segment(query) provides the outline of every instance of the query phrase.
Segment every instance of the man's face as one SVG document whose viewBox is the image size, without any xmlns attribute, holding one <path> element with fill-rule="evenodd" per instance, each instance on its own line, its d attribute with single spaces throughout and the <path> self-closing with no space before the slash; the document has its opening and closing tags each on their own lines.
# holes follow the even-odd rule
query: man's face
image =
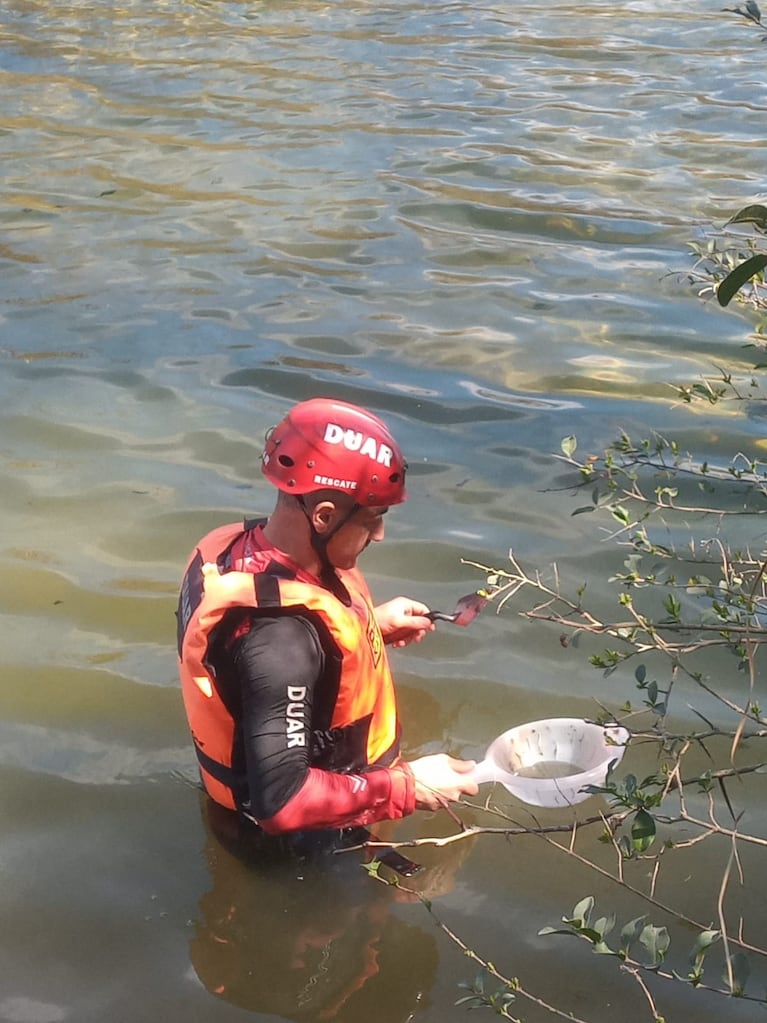
<svg viewBox="0 0 767 1023">
<path fill-rule="evenodd" d="M 364 507 L 356 510 L 332 536 L 327 546 L 328 559 L 336 568 L 349 569 L 354 567 L 359 556 L 369 543 L 382 541 L 385 532 L 383 516 L 387 513 L 388 507 Z M 339 517 L 349 514 L 347 509 L 339 508 Z"/>
</svg>

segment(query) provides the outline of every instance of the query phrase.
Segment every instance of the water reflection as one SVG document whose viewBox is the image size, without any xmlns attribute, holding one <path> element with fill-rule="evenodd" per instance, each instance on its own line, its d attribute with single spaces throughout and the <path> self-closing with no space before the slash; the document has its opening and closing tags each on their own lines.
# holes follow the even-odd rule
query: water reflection
<svg viewBox="0 0 767 1023">
<path fill-rule="evenodd" d="M 7 812 L 0 863 L 14 865 L 2 890 L 3 953 L 18 986 L 0 999 L 0 1017 L 15 1023 L 103 1023 L 141 987 L 139 1015 L 229 1021 L 240 1010 L 308 1019 L 463 1021 L 454 983 L 467 973 L 436 940 L 423 912 L 345 863 L 297 872 L 261 871 L 241 848 L 177 795 L 177 775 L 194 769 L 176 682 L 172 637 L 177 578 L 190 545 L 216 523 L 264 510 L 256 466 L 263 432 L 297 401 L 320 391 L 371 407 L 394 422 L 412 461 L 412 496 L 405 514 L 391 516 L 390 541 L 365 564 L 382 598 L 409 589 L 440 606 L 476 584 L 461 557 L 495 565 L 512 545 L 529 567 L 551 563 L 593 592 L 617 567 L 589 516 L 572 517 L 571 482 L 551 459 L 563 436 L 577 433 L 580 451 L 600 450 L 619 430 L 658 429 L 710 461 L 763 444 L 759 407 L 671 410 L 668 385 L 739 357 L 747 326 L 738 313 L 703 304 L 668 271 L 690 269 L 686 244 L 754 199 L 764 185 L 763 51 L 733 15 L 652 0 L 539 3 L 306 0 L 161 0 L 93 4 L 80 0 L 4 0 L 0 49 L 4 175 L 0 187 L 0 467 L 4 637 L 0 707 Z M 594 698 L 614 705 L 621 681 L 593 674 L 586 653 L 508 614 L 483 616 L 468 630 L 441 630 L 425 648 L 396 657 L 408 736 L 416 752 L 480 753 L 499 730 L 521 720 L 593 712 Z M 508 950 L 508 933 L 536 947 L 536 927 L 557 920 L 583 880 L 532 845 L 502 846 L 480 842 L 457 876 L 459 851 L 438 855 L 413 881 L 448 899 L 490 956 Z M 624 987 L 584 989 L 581 950 L 569 945 L 556 959 L 509 961 L 596 1023 L 627 1015 Z M 176 888 L 174 930 L 142 919 L 149 892 Z M 188 949 L 212 998 L 184 981 Z M 681 997 L 677 1019 L 701 1018 Z M 191 938 L 186 922 L 200 903 Z"/>
<path fill-rule="evenodd" d="M 242 825 L 235 816 L 200 796 L 205 835 L 204 857 L 210 874 L 211 888 L 202 896 L 190 946 L 190 960 L 199 979 L 210 993 L 238 1007 L 261 1013 L 274 1013 L 291 1020 L 335 1020 L 341 1023 L 357 1023 L 361 1020 L 405 1020 L 425 1000 L 434 982 L 438 960 L 435 935 L 397 917 L 392 908 L 399 896 L 392 888 L 372 883 L 360 866 L 359 854 L 334 856 L 330 847 L 311 837 L 287 850 L 280 840 L 261 841 L 253 828 Z M 444 889 L 447 880 L 442 873 L 438 881 Z"/>
</svg>

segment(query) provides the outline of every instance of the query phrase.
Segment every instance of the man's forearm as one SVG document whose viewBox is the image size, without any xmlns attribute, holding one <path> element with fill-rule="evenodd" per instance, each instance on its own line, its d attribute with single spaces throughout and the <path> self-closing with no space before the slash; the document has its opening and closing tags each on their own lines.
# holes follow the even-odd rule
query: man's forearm
<svg viewBox="0 0 767 1023">
<path fill-rule="evenodd" d="M 258 820 L 260 825 L 267 833 L 278 834 L 291 831 L 350 827 L 369 824 L 383 819 L 397 819 L 412 813 L 415 807 L 415 787 L 412 772 L 406 764 L 399 764 L 390 768 L 373 768 L 360 774 L 338 774 L 313 768 L 309 769 L 306 779 L 294 796 L 272 817 Z"/>
</svg>

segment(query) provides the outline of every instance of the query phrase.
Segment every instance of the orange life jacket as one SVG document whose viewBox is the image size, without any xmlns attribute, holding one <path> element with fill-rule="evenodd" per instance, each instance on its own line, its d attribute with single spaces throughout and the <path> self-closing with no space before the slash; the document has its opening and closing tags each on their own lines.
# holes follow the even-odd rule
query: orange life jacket
<svg viewBox="0 0 767 1023">
<path fill-rule="evenodd" d="M 316 624 L 326 657 L 326 676 L 337 692 L 330 723 L 310 749 L 310 765 L 345 771 L 359 771 L 373 764 L 392 764 L 399 752 L 399 728 L 394 687 L 380 630 L 376 622 L 370 592 L 358 569 L 337 571 L 351 601 L 350 606 L 318 584 L 298 580 L 283 561 L 275 561 L 267 548 L 248 559 L 247 571 L 226 569 L 226 556 L 248 530 L 236 522 L 214 530 L 201 540 L 189 560 L 182 583 L 178 611 L 179 667 L 184 703 L 206 790 L 215 801 L 234 810 L 247 796 L 247 780 L 233 771 L 233 753 L 239 725 L 225 705 L 216 685 L 215 673 L 208 660 L 211 637 L 229 611 L 248 607 L 273 617 L 278 608 L 307 610 Z M 286 745 L 291 738 L 289 719 L 286 723 Z M 333 748 L 347 749 L 343 756 L 334 755 Z"/>
</svg>

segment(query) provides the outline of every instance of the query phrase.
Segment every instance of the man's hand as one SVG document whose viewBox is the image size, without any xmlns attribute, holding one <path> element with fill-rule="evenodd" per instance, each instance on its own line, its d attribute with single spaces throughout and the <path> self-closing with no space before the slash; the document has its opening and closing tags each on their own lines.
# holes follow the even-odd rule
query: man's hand
<svg viewBox="0 0 767 1023">
<path fill-rule="evenodd" d="M 427 605 L 407 597 L 401 596 L 375 607 L 375 616 L 386 644 L 398 647 L 403 647 L 413 642 L 420 642 L 427 632 L 434 631 L 435 626 L 425 615 L 429 609 Z"/>
<path fill-rule="evenodd" d="M 477 795 L 478 785 L 472 778 L 471 773 L 476 765 L 475 761 L 457 759 L 445 754 L 437 754 L 424 757 L 408 763 L 415 780 L 415 790 L 416 808 L 421 809 L 436 810 L 442 808 L 449 802 L 459 800 L 462 795 Z"/>
</svg>

